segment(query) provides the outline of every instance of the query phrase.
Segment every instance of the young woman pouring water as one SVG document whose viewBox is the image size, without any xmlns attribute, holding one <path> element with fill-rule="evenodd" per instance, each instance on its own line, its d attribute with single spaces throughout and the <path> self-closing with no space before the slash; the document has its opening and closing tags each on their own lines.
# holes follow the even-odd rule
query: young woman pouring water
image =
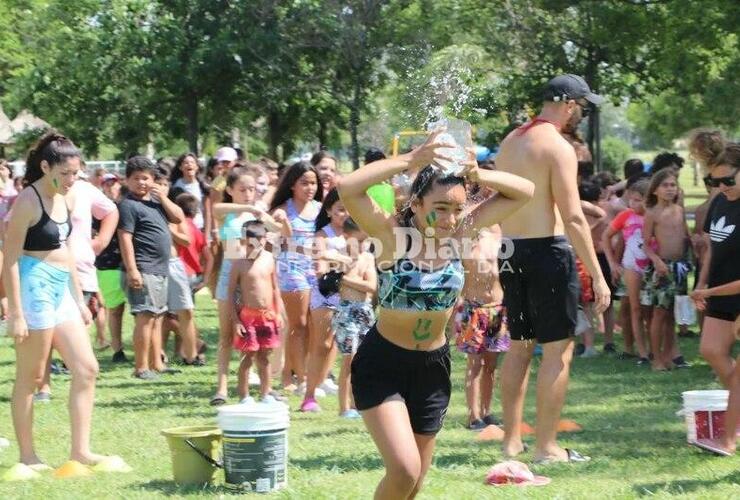
<svg viewBox="0 0 740 500">
<path fill-rule="evenodd" d="M 376 498 L 409 498 L 415 496 L 431 463 L 436 435 L 441 428 L 450 398 L 450 354 L 445 335 L 445 329 L 465 280 L 458 250 L 463 239 L 471 238 L 481 229 L 498 223 L 526 204 L 533 194 L 534 186 L 530 181 L 508 173 L 478 170 L 472 153 L 459 176 L 446 176 L 438 166 L 440 161 L 451 160 L 447 155 L 453 145 L 435 142 L 440 130 L 429 136 L 424 144 L 407 154 L 373 163 L 341 179 L 338 186 L 340 197 L 351 216 L 369 236 L 376 239 L 379 291 L 379 311 L 377 323 L 368 333 L 352 364 L 352 387 L 356 405 L 383 458 L 386 471 L 376 491 Z M 396 218 L 388 215 L 365 193 L 370 186 L 386 181 L 403 172 L 418 174 L 411 188 L 409 203 Z M 466 196 L 465 179 L 496 190 L 498 194 L 465 213 Z"/>
</svg>

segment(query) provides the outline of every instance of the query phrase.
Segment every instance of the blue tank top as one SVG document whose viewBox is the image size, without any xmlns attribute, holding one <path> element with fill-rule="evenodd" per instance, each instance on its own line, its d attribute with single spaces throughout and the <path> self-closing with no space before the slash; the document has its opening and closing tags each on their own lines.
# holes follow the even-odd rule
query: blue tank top
<svg viewBox="0 0 740 500">
<path fill-rule="evenodd" d="M 397 261 L 392 268 L 386 270 L 378 269 L 378 294 L 380 306 L 388 309 L 421 311 L 425 310 L 434 311 L 446 310 L 454 305 L 464 285 L 464 272 L 462 263 L 459 259 L 455 259 L 438 269 L 427 271 L 420 269 L 412 262 L 405 257 Z"/>
<path fill-rule="evenodd" d="M 219 236 L 222 241 L 235 240 L 241 239 L 243 235 L 242 232 L 242 227 L 244 223 L 255 219 L 251 214 L 245 213 L 235 214 L 237 213 L 227 213 L 219 229 Z"/>
<path fill-rule="evenodd" d="M 293 233 L 290 238 L 289 246 L 294 248 L 301 247 L 308 249 L 311 248 L 315 234 L 315 215 L 312 219 L 307 219 L 300 216 L 296 209 L 292 199 L 288 199 L 286 206 L 286 214 Z M 281 252 L 292 258 L 299 256 L 311 259 L 306 255 L 293 252 Z M 316 208 L 316 215 L 318 215 L 319 202 L 315 200 L 311 200 L 311 204 Z"/>
</svg>

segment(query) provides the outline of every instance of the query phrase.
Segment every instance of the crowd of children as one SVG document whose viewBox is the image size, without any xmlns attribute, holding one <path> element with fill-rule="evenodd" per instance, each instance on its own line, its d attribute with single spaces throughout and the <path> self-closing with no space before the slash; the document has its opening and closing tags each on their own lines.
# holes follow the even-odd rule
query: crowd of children
<svg viewBox="0 0 740 500">
<path fill-rule="evenodd" d="M 133 344 L 133 377 L 147 381 L 177 371 L 171 360 L 184 367 L 204 366 L 207 347 L 197 332 L 195 294 L 207 286 L 218 307 L 219 339 L 216 353 L 218 372 L 211 406 L 229 401 L 229 367 L 234 350 L 239 354 L 237 393 L 240 402 L 280 399 L 289 391 L 303 396 L 300 412 L 322 411 L 317 399 L 328 393 L 337 394 L 342 418 L 359 418 L 350 386 L 352 359 L 374 323 L 378 276 L 372 245 L 348 213 L 335 187 L 340 176 L 336 159 L 322 151 L 310 160 L 281 167 L 269 160 L 247 161 L 234 148 L 222 147 L 204 170 L 196 154 L 155 162 L 141 155 L 127 159 L 124 178 L 115 172 L 80 173 L 64 193 L 71 223 L 68 245 L 74 254 L 82 299 L 97 328 L 96 349 L 111 349 L 114 363 L 127 363 L 122 328 L 125 306 L 134 317 Z M 579 262 L 582 286 L 578 326 L 580 357 L 598 357 L 596 332 L 604 332 L 603 351 L 660 371 L 689 367 L 677 343 L 677 318 L 681 336 L 691 335 L 684 319 L 691 282 L 716 287 L 691 294 L 702 312 L 713 295 L 731 295 L 717 279 L 699 278 L 713 242 L 730 236 L 729 223 L 715 220 L 717 193 L 733 185 L 730 176 L 704 178 L 710 197 L 695 210 L 695 227 L 691 230 L 678 177 L 684 161 L 675 154 L 660 154 L 648 168 L 639 159 L 625 162 L 623 180 L 604 172 L 580 179 L 579 191 L 601 269 L 616 301 L 603 314 L 595 312 L 588 274 Z M 467 356 L 465 384 L 469 429 L 478 430 L 501 421 L 494 416 L 492 401 L 498 356 L 508 351 L 510 342 L 499 274 L 500 228 L 496 225 L 480 229 L 468 254 L 463 256 L 465 283 L 451 326 L 458 350 Z M 0 160 L 0 217 L 8 221 L 19 190 L 6 163 Z M 37 402 L 50 400 L 51 352 L 45 352 L 45 375 L 34 396 Z M 491 189 L 480 184 L 468 185 L 467 210 L 491 198 Z M 702 340 L 702 352 L 710 359 L 726 357 L 726 349 Z M 716 165 L 703 146 L 699 135 L 692 154 L 706 166 Z M 723 361 L 720 377 L 732 387 L 736 363 Z M 397 201 L 407 199 L 408 182 L 379 185 L 394 190 Z M 250 368 L 255 364 L 260 391 L 250 395 Z M 47 200 L 39 198 L 44 215 L 53 222 L 63 217 L 58 209 L 46 216 Z M 172 358 L 166 354 L 169 332 L 176 333 Z M 729 299 L 712 299 L 731 310 L 736 304 Z M 620 330 L 624 342 L 618 354 L 614 336 Z M 279 373 L 282 391 L 274 390 L 272 378 Z M 341 360 L 335 379 L 333 369 L 338 354 Z M 480 169 L 494 169 L 492 161 L 481 164 Z M 427 220 L 428 226 L 439 228 L 436 220 Z"/>
</svg>

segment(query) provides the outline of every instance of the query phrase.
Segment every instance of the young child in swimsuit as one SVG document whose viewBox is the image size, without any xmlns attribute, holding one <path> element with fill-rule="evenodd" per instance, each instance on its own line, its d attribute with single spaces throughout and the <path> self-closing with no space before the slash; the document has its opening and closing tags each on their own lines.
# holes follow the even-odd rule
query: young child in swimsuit
<svg viewBox="0 0 740 500">
<path fill-rule="evenodd" d="M 652 365 L 653 370 L 662 371 L 669 369 L 672 364 L 681 368 L 689 366 L 680 354 L 676 340 L 674 310 L 675 297 L 679 295 L 688 295 L 688 277 L 691 270 L 691 263 L 687 256 L 689 234 L 682 206 L 677 203 L 678 189 L 678 180 L 674 169 L 666 168 L 656 173 L 651 181 L 646 202 L 647 209 L 644 225 L 644 239 L 649 243 L 654 241 L 656 245 L 647 245 L 644 250 L 651 261 L 644 275 L 645 287 L 654 307 L 650 331 L 650 342 L 653 356 Z"/>
<path fill-rule="evenodd" d="M 338 349 L 343 357 L 338 383 L 339 387 L 338 394 L 341 417 L 352 419 L 361 417 L 355 408 L 351 392 L 351 379 L 350 368 L 352 360 L 367 332 L 376 320 L 372 303 L 377 287 L 377 275 L 374 256 L 366 247 L 364 243 L 367 236 L 352 219 L 345 219 L 343 226 L 345 238 L 348 240 L 347 251 L 351 260 L 340 281 L 340 300 L 333 318 L 332 327 L 335 333 L 335 341 Z"/>
<path fill-rule="evenodd" d="M 645 253 L 642 233 L 644 218 L 644 198 L 650 185 L 648 180 L 639 180 L 630 186 L 627 195 L 630 208 L 618 214 L 604 233 L 602 239 L 602 246 L 608 259 L 612 274 L 612 280 L 616 282 L 623 277 L 627 288 L 630 311 L 631 328 L 637 347 L 639 355 L 638 364 L 645 365 L 649 363 L 648 353 L 644 338 L 644 332 L 643 318 L 651 313 L 647 309 L 643 310 L 640 299 L 642 275 L 650 260 Z M 611 239 L 618 231 L 622 233 L 625 246 L 621 262 L 616 259 L 616 252 Z"/>
<path fill-rule="evenodd" d="M 252 362 L 256 359 L 260 381 L 260 397 L 263 401 L 271 397 L 271 381 L 270 358 L 273 349 L 277 348 L 280 342 L 279 333 L 282 304 L 278 287 L 275 262 L 272 254 L 264 248 L 267 234 L 264 223 L 255 220 L 244 223 L 242 243 L 246 252 L 246 258 L 234 261 L 229 274 L 228 297 L 232 297 L 233 323 L 233 347 L 242 353 L 242 357 L 238 372 L 238 393 L 242 403 L 250 402 L 248 376 Z M 237 287 L 241 289 L 241 304 L 234 299 Z"/>
<path fill-rule="evenodd" d="M 503 291 L 499 282 L 498 255 L 501 244 L 501 232 L 497 225 L 480 232 L 472 248 L 470 258 L 463 258 L 463 264 L 466 274 L 465 284 L 462 293 L 462 301 L 455 316 L 456 348 L 467 355 L 467 363 L 465 385 L 468 410 L 468 420 L 467 427 L 471 430 L 480 430 L 491 424 L 497 425 L 501 422 L 491 414 L 491 407 L 497 362 L 500 353 L 508 351 L 511 342 L 506 324 L 506 316 L 503 304 Z"/>
</svg>

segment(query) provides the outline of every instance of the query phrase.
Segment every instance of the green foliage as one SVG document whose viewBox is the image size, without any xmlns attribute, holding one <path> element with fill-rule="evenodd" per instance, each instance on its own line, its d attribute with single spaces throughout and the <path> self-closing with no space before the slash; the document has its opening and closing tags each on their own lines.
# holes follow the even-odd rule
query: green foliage
<svg viewBox="0 0 740 500">
<path fill-rule="evenodd" d="M 631 157 L 632 149 L 630 144 L 623 140 L 613 136 L 608 136 L 602 140 L 601 146 L 602 148 L 602 168 L 619 176 L 621 175 L 624 162 Z"/>
<path fill-rule="evenodd" d="M 228 142 L 233 127 L 242 130 L 274 156 L 290 154 L 301 143 L 312 149 L 319 143 L 340 149 L 349 137 L 351 156 L 356 158 L 362 141 L 387 142 L 396 130 L 421 127 L 430 117 L 445 112 L 466 118 L 478 126 L 480 142 L 495 143 L 512 125 L 538 109 L 542 84 L 556 72 L 582 73 L 594 88 L 616 103 L 631 100 L 630 114 L 643 146 L 664 145 L 697 125 L 716 125 L 732 133 L 739 131 L 737 114 L 729 111 L 740 108 L 738 32 L 740 3 L 732 0 L 687 1 L 583 0 L 205 0 L 0 0 L 0 99 L 10 113 L 26 108 L 74 138 L 91 155 L 103 144 L 112 145 L 122 156 L 152 143 L 165 150 L 186 139 L 190 150 L 204 144 Z"/>
</svg>

